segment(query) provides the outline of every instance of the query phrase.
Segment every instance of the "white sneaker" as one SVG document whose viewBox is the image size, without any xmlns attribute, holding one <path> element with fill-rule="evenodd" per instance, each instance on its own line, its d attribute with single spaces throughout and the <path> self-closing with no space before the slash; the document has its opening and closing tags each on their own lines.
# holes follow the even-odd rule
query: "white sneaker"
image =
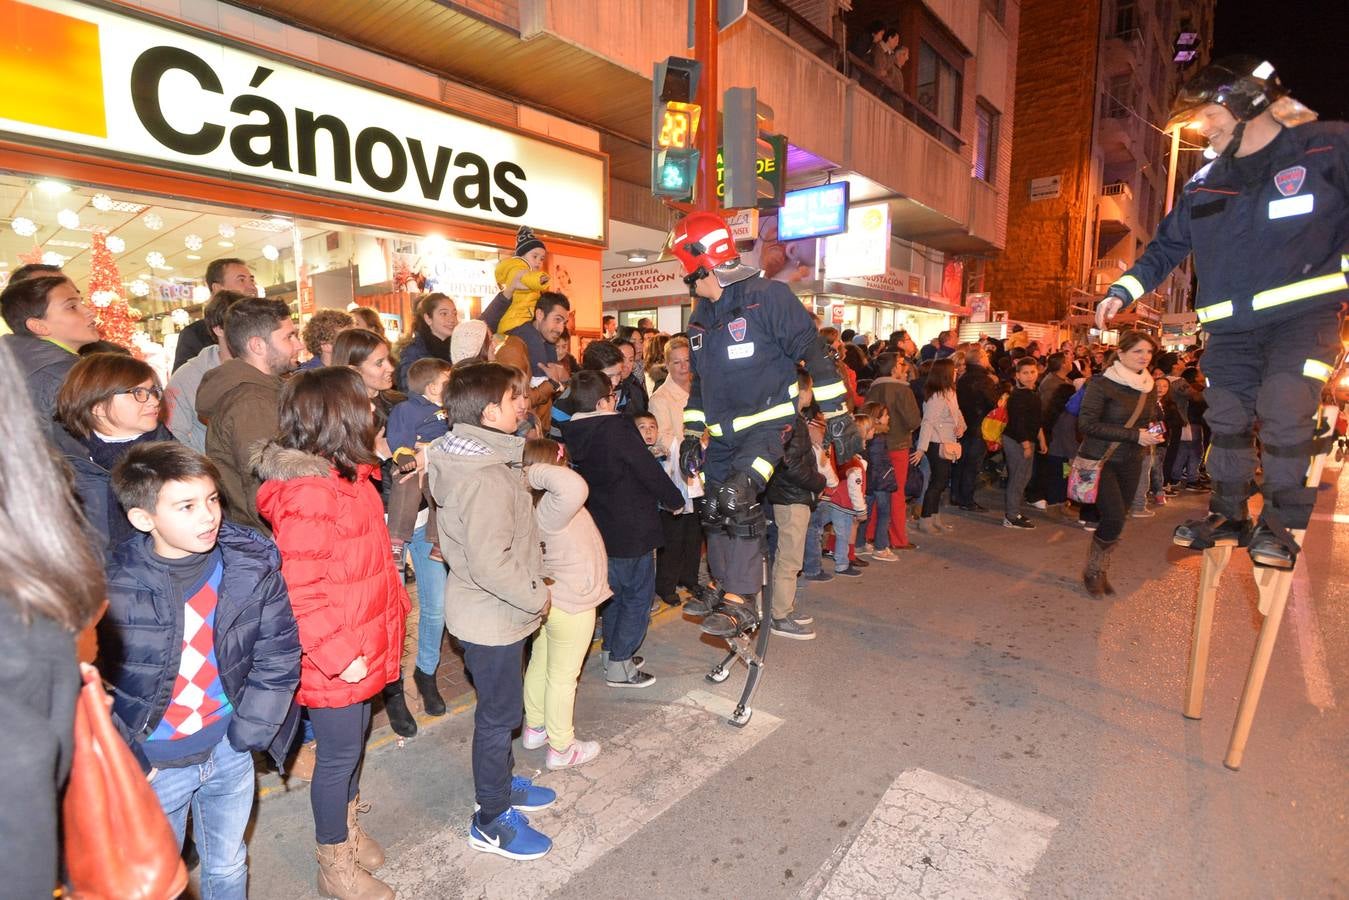
<svg viewBox="0 0 1349 900">
<path fill-rule="evenodd" d="M 1047 501 L 1043 499 L 1039 499 L 1041 500 L 1034 501 L 1029 504 L 1033 507 L 1039 510 L 1047 510 Z"/>
<path fill-rule="evenodd" d="M 574 740 L 570 746 L 561 752 L 550 747 L 547 752 L 546 767 L 551 770 L 555 770 L 576 767 L 584 764 L 596 758 L 600 754 L 601 748 L 599 742 Z"/>
<path fill-rule="evenodd" d="M 870 557 L 874 560 L 883 561 L 897 561 L 899 557 L 887 548 L 872 553 Z"/>
<path fill-rule="evenodd" d="M 543 746 L 547 743 L 548 739 L 546 728 L 534 728 L 529 726 L 525 726 L 522 736 L 522 743 L 525 749 L 537 749 Z"/>
</svg>

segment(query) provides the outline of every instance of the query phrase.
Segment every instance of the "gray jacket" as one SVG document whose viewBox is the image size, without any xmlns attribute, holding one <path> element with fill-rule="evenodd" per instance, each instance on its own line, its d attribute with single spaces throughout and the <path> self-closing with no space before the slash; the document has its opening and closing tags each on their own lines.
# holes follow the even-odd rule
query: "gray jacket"
<svg viewBox="0 0 1349 900">
<path fill-rule="evenodd" d="M 50 341 L 27 335 L 8 334 L 3 337 L 25 379 L 31 400 L 39 419 L 47 430 L 51 432 L 57 394 L 67 374 L 79 359 L 77 355 Z"/>
<path fill-rule="evenodd" d="M 211 344 L 176 370 L 170 378 L 165 393 L 165 401 L 168 408 L 167 427 L 179 441 L 200 453 L 205 453 L 207 426 L 197 415 L 197 392 L 205 374 L 221 365 L 221 351 L 219 345 Z"/>
<path fill-rule="evenodd" d="M 549 592 L 542 579 L 542 553 L 532 500 L 520 465 L 524 439 L 462 422 L 428 448 L 429 488 L 438 506 L 437 517 L 441 550 L 449 569 L 444 599 L 446 628 L 461 641 L 501 647 L 523 639 L 538 629 Z"/>
</svg>

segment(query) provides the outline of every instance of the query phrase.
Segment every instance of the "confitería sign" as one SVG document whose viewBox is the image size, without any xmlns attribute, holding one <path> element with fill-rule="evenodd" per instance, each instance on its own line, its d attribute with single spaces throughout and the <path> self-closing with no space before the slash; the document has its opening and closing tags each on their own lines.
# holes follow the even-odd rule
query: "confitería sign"
<svg viewBox="0 0 1349 900">
<path fill-rule="evenodd" d="M 0 18 L 8 32 L 0 35 L 0 130 L 109 157 L 282 184 L 287 187 L 417 208 L 462 218 L 511 225 L 527 222 L 535 229 L 593 241 L 605 237 L 605 159 L 467 118 L 164 25 L 66 0 L 45 0 L 40 4 L 0 0 Z"/>
</svg>

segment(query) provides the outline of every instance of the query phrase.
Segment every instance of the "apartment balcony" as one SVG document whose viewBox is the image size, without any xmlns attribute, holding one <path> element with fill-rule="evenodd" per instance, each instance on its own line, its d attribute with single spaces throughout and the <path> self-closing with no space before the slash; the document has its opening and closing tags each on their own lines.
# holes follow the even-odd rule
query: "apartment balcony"
<svg viewBox="0 0 1349 900">
<path fill-rule="evenodd" d="M 1115 223 L 1127 229 L 1133 228 L 1136 223 L 1137 211 L 1131 187 L 1125 181 L 1104 185 L 1098 204 L 1098 216 L 1103 225 L 1107 223 Z"/>
<path fill-rule="evenodd" d="M 1099 143 L 1107 165 L 1124 163 L 1129 161 L 1140 162 L 1145 161 L 1146 150 L 1144 130 L 1146 125 L 1126 109 L 1119 107 L 1111 108 L 1110 98 L 1106 97 L 1107 109 L 1100 123 Z"/>
</svg>

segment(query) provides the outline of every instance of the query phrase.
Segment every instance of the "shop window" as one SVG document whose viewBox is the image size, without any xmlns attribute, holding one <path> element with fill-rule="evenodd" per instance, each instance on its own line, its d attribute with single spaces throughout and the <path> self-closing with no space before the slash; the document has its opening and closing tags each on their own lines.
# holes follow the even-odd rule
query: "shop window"
<svg viewBox="0 0 1349 900">
<path fill-rule="evenodd" d="M 996 169 L 999 137 L 998 133 L 1000 118 L 998 112 L 980 100 L 976 106 L 976 139 L 972 177 L 993 184 Z"/>
<path fill-rule="evenodd" d="M 960 118 L 962 75 L 959 69 L 935 50 L 931 45 L 924 41 L 919 46 L 916 89 L 915 94 L 919 104 L 929 111 L 939 122 L 950 130 L 958 132 L 960 128 Z"/>
<path fill-rule="evenodd" d="M 618 325 L 623 326 L 638 327 L 642 320 L 649 320 L 650 324 L 654 327 L 657 321 L 658 313 L 656 308 L 647 309 L 624 311 L 618 313 Z"/>
</svg>

